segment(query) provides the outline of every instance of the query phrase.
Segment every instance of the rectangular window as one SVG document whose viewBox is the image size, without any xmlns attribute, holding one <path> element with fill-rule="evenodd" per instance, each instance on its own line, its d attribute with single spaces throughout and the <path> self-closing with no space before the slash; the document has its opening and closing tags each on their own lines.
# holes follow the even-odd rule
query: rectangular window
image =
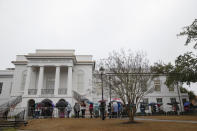
<svg viewBox="0 0 197 131">
<path fill-rule="evenodd" d="M 154 80 L 154 83 L 155 91 L 161 91 L 160 84 L 160 80 Z"/>
<path fill-rule="evenodd" d="M 143 102 L 146 106 L 145 105 L 145 110 L 146 110 L 150 109 L 148 107 L 149 102 L 148 104 L 148 98 L 144 98 L 143 101 Z"/>
<path fill-rule="evenodd" d="M 0 86 L 0 95 L 2 92 L 3 83 L 1 81 Z"/>
<path fill-rule="evenodd" d="M 163 102 L 162 103 L 162 98 L 156 98 L 158 104 L 162 104 Z"/>
<path fill-rule="evenodd" d="M 176 98 L 170 98 L 171 102 L 171 103 L 175 103 L 176 102 Z"/>
<path fill-rule="evenodd" d="M 53 77 L 48 76 L 47 80 L 47 84 L 46 88 L 49 89 L 54 89 L 55 85 L 55 78 Z"/>
<path fill-rule="evenodd" d="M 174 87 L 175 86 L 171 85 L 168 87 L 170 92 L 173 92 L 174 91 Z"/>
</svg>

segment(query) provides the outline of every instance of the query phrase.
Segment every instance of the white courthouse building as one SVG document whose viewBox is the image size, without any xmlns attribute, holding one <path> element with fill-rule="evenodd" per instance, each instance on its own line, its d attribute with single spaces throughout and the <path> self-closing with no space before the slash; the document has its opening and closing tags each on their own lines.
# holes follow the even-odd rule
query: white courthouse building
<svg viewBox="0 0 197 131">
<path fill-rule="evenodd" d="M 26 55 L 17 55 L 16 60 L 11 62 L 15 65 L 15 68 L 4 70 L 0 70 L 0 107 L 4 107 L 8 106 L 17 114 L 23 109 L 28 111 L 28 107 L 32 106 L 32 104 L 38 103 L 43 101 L 50 102 L 54 105 L 59 101 L 63 99 L 70 103 L 73 108 L 75 102 L 81 97 L 89 99 L 90 101 L 97 102 L 101 96 L 100 88 L 96 88 L 96 93 L 92 94 L 93 86 L 97 86 L 93 81 L 93 75 L 94 71 L 95 63 L 92 59 L 92 55 L 75 55 L 75 50 L 43 50 L 39 49 L 34 53 L 30 53 Z M 178 92 L 177 88 L 171 89 L 167 88 L 165 84 L 165 77 L 161 76 L 159 80 L 159 87 L 153 84 L 157 89 L 152 93 L 147 95 L 145 99 L 148 103 L 153 102 L 162 102 L 166 111 L 171 110 L 165 105 L 173 100 L 183 103 L 183 101 L 188 101 L 188 94 L 185 94 Z M 105 94 L 105 99 L 109 98 L 109 94 Z M 183 104 L 180 104 L 181 107 L 183 111 Z"/>
<path fill-rule="evenodd" d="M 73 106 L 76 101 L 73 96 L 73 92 L 85 97 L 90 100 L 92 98 L 91 94 L 92 84 L 92 75 L 94 67 L 94 62 L 91 55 L 75 55 L 75 50 L 36 50 L 36 53 L 30 53 L 27 55 L 17 55 L 16 60 L 11 62 L 16 66 L 12 71 L 12 69 L 0 71 L 0 79 L 1 91 L 0 98 L 1 104 L 5 103 L 9 101 L 13 101 L 18 97 L 22 97 L 21 101 L 17 104 L 15 108 L 26 108 L 32 103 L 38 103 L 44 100 L 48 100 L 55 105 L 58 101 L 62 99 L 68 102 Z"/>
</svg>

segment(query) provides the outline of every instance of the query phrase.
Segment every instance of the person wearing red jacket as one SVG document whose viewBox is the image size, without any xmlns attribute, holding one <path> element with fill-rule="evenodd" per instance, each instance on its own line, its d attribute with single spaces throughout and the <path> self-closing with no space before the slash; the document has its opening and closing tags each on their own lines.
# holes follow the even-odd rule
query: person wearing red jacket
<svg viewBox="0 0 197 131">
<path fill-rule="evenodd" d="M 89 111 L 92 119 L 93 111 L 93 103 L 90 103 L 89 107 Z"/>
</svg>

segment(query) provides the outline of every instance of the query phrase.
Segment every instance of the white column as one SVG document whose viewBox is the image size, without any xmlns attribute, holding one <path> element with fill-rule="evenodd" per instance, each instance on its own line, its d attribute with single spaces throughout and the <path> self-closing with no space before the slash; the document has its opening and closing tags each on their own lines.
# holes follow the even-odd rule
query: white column
<svg viewBox="0 0 197 131">
<path fill-rule="evenodd" d="M 45 67 L 41 66 L 39 71 L 38 84 L 38 88 L 37 95 L 41 95 L 41 90 L 43 87 L 43 82 L 44 78 L 43 80 L 44 76 L 44 68 Z"/>
<path fill-rule="evenodd" d="M 29 68 L 27 70 L 27 74 L 26 79 L 24 91 L 24 95 L 28 95 L 28 88 L 29 90 L 31 80 L 32 68 L 31 66 L 26 67 Z"/>
<path fill-rule="evenodd" d="M 68 77 L 67 82 L 67 95 L 72 97 L 72 68 L 70 65 L 68 68 L 68 75 L 67 79 Z"/>
<path fill-rule="evenodd" d="M 55 85 L 54 94 L 57 95 L 58 95 L 58 90 L 60 86 L 60 67 L 58 66 L 56 67 L 55 80 Z"/>
</svg>

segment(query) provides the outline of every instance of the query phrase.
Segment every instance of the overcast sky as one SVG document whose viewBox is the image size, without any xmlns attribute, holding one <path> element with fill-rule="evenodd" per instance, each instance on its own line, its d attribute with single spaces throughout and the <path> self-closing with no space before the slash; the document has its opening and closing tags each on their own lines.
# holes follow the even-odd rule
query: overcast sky
<svg viewBox="0 0 197 131">
<path fill-rule="evenodd" d="M 195 18 L 197 18 L 197 0 L 0 0 L 0 69 L 4 69 L 8 67 L 13 67 L 10 61 L 15 60 L 15 56 L 19 54 L 26 54 L 31 52 L 35 52 L 35 49 L 75 49 L 77 54 L 92 54 L 95 60 L 107 57 L 109 52 L 123 48 L 135 51 L 142 50 L 146 52 L 151 63 L 161 60 L 165 62 L 173 62 L 177 56 L 187 51 L 194 51 L 191 46 L 184 46 L 185 37 L 177 38 L 176 34 L 180 32 L 185 25 L 190 25 Z"/>
</svg>

